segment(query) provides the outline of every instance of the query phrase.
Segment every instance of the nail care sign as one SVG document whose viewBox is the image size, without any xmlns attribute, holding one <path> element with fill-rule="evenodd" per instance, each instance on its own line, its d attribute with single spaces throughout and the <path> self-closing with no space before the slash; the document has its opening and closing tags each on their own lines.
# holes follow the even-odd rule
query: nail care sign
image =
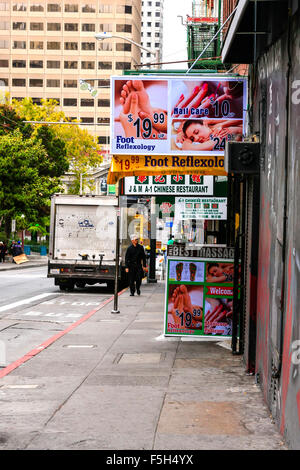
<svg viewBox="0 0 300 470">
<path fill-rule="evenodd" d="M 226 140 L 242 140 L 244 132 L 245 116 L 247 105 L 247 81 L 241 78 L 230 78 L 225 75 L 216 75 L 209 77 L 205 76 L 191 77 L 169 77 L 165 79 L 153 76 L 149 77 L 141 76 L 111 77 L 111 154 L 116 155 L 211 155 L 223 156 Z"/>
</svg>

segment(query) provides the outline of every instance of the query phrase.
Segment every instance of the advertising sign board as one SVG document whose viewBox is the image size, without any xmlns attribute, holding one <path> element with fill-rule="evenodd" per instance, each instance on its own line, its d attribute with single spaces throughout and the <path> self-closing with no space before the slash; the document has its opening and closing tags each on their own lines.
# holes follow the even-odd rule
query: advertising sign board
<svg viewBox="0 0 300 470">
<path fill-rule="evenodd" d="M 217 75 L 207 77 L 173 77 L 163 78 L 159 76 L 147 77 L 143 76 L 111 77 L 111 95 L 111 155 L 158 155 L 162 156 L 167 155 L 223 156 L 226 140 L 241 140 L 244 132 L 246 105 L 246 80 L 239 77 L 232 77 Z"/>
<path fill-rule="evenodd" d="M 232 333 L 233 291 L 233 278 L 234 260 L 227 258 L 210 258 L 168 257 L 167 262 L 167 273 L 165 297 L 165 313 L 164 336 L 223 336 L 230 337 Z"/>
</svg>

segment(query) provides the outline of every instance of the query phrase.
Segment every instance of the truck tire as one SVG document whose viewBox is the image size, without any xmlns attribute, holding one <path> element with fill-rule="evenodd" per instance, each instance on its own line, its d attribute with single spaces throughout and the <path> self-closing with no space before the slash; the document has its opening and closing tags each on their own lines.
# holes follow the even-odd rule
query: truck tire
<svg viewBox="0 0 300 470">
<path fill-rule="evenodd" d="M 115 282 L 116 281 L 107 281 L 107 286 L 108 290 L 114 290 Z"/>
</svg>

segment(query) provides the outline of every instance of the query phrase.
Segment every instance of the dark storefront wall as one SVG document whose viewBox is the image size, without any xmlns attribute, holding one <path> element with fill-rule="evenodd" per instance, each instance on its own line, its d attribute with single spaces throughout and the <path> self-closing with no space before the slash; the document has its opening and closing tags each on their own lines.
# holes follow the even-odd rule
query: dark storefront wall
<svg viewBox="0 0 300 470">
<path fill-rule="evenodd" d="M 299 52 L 300 34 L 299 9 L 293 19 L 290 35 L 287 33 L 270 48 L 268 52 L 259 59 L 251 89 L 253 127 L 251 132 L 259 134 L 264 158 L 261 162 L 260 232 L 258 267 L 256 372 L 267 402 L 281 430 L 292 448 L 300 448 L 300 365 L 294 363 L 293 348 L 300 337 L 299 302 L 299 235 L 300 231 L 299 214 L 299 162 L 300 134 L 299 99 L 293 89 L 295 82 L 300 76 L 300 56 Z M 292 65 L 289 69 L 289 58 Z"/>
</svg>

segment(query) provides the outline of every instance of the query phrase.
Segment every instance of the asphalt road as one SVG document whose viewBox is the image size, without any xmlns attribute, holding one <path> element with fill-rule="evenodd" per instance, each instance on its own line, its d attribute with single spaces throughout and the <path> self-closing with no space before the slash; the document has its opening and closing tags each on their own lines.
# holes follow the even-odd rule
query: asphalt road
<svg viewBox="0 0 300 470">
<path fill-rule="evenodd" d="M 0 307 L 0 368 L 7 366 L 60 331 L 64 330 L 67 326 L 77 321 L 102 302 L 112 297 L 113 292 L 107 289 L 106 284 L 93 286 L 82 289 L 75 289 L 71 292 L 61 292 L 58 286 L 54 286 L 54 279 L 47 279 L 47 266 L 22 269 L 18 269 L 7 271 L 0 271 L 1 292 Z"/>
</svg>

